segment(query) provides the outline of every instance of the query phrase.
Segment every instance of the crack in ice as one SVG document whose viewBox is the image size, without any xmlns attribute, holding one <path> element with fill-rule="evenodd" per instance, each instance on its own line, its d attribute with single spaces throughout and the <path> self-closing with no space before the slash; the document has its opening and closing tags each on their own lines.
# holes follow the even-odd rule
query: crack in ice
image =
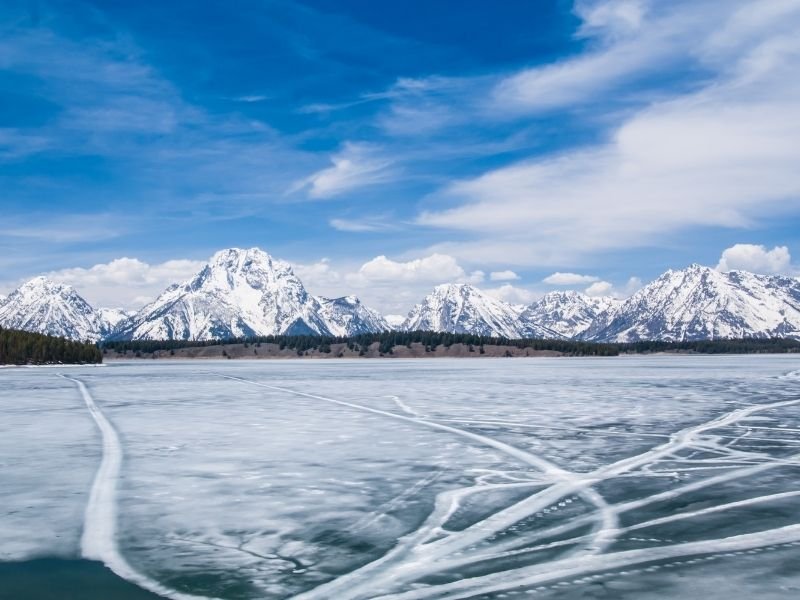
<svg viewBox="0 0 800 600">
<path fill-rule="evenodd" d="M 87 408 L 102 435 L 102 456 L 100 465 L 96 473 L 85 512 L 83 532 L 81 538 L 81 554 L 86 559 L 100 561 L 121 578 L 131 582 L 146 590 L 173 600 L 218 600 L 213 598 L 184 593 L 169 588 L 139 572 L 130 565 L 120 551 L 117 539 L 117 483 L 119 479 L 123 456 L 122 446 L 117 431 L 98 406 L 84 383 L 78 379 L 60 374 L 59 376 L 76 384 Z"/>
</svg>

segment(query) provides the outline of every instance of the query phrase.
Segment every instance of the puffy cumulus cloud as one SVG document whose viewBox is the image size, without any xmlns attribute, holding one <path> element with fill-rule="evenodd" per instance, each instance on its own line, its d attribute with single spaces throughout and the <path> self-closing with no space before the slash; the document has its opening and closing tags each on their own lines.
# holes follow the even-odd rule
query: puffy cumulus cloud
<svg viewBox="0 0 800 600">
<path fill-rule="evenodd" d="M 612 295 L 614 288 L 613 284 L 607 281 L 597 281 L 585 289 L 585 293 L 590 296 L 605 296 Z"/>
<path fill-rule="evenodd" d="M 490 281 L 511 281 L 520 279 L 519 275 L 517 275 L 514 271 L 510 270 L 505 270 L 501 271 L 495 271 L 490 273 Z"/>
<path fill-rule="evenodd" d="M 331 198 L 356 189 L 389 181 L 396 176 L 394 161 L 381 155 L 380 150 L 370 144 L 347 142 L 338 153 L 331 156 L 332 166 L 323 169 L 300 181 L 290 188 L 290 193 L 306 189 L 309 197 L 318 199 Z"/>
<path fill-rule="evenodd" d="M 626 284 L 622 290 L 622 297 L 628 297 L 632 295 L 638 291 L 643 287 L 643 282 L 639 277 L 633 276 L 629 278 Z"/>
<path fill-rule="evenodd" d="M 205 262 L 184 259 L 172 260 L 156 264 L 150 264 L 135 258 L 123 257 L 87 268 L 77 267 L 50 272 L 45 274 L 48 278 L 71 285 L 92 304 L 97 307 L 106 306 L 130 309 L 139 307 L 159 294 L 168 286 L 188 279 L 204 266 Z"/>
<path fill-rule="evenodd" d="M 580 285 L 599 281 L 599 278 L 595 276 L 566 272 L 556 272 L 541 280 L 546 284 L 563 286 L 566 285 Z"/>
<path fill-rule="evenodd" d="M 462 260 L 509 261 L 511 265 L 537 266 L 575 262 L 600 251 L 650 246 L 676 232 L 710 227 L 745 228 L 768 218 L 800 212 L 800 80 L 795 76 L 800 63 L 800 3 L 777 0 L 749 3 L 730 1 L 655 3 L 623 37 L 611 36 L 593 50 L 553 66 L 537 67 L 499 85 L 493 101 L 498 114 L 515 107 L 538 113 L 555 102 L 559 107 L 597 101 L 602 91 L 631 91 L 621 84 L 633 77 L 650 77 L 666 61 L 679 60 L 708 74 L 704 81 L 691 88 L 676 89 L 641 108 L 617 112 L 622 118 L 602 142 L 530 159 L 449 184 L 438 197 L 432 197 L 416 221 L 421 224 L 459 233 L 460 240 L 436 247 Z"/>
<path fill-rule="evenodd" d="M 484 272 L 479 270 L 467 271 L 451 256 L 440 254 L 433 254 L 421 258 L 405 261 L 396 261 L 382 255 L 360 264 L 344 263 L 334 264 L 331 260 L 324 258 L 312 263 L 294 264 L 293 269 L 311 294 L 331 297 L 355 294 L 367 305 L 385 314 L 404 314 L 437 284 L 450 282 L 481 283 L 486 277 Z"/>
<path fill-rule="evenodd" d="M 479 282 L 483 280 L 484 274 L 479 271 L 468 274 L 458 263 L 454 257 L 443 254 L 433 254 L 429 256 L 404 262 L 400 262 L 392 260 L 383 255 L 376 257 L 362 265 L 356 273 L 347 278 L 353 282 L 363 281 L 380 282 L 419 281 L 429 283 L 439 283 L 457 281 Z"/>
<path fill-rule="evenodd" d="M 297 263 L 292 265 L 293 270 L 298 277 L 303 281 L 304 285 L 309 286 L 313 289 L 326 289 L 331 286 L 335 286 L 341 283 L 343 279 L 342 275 L 338 270 L 334 268 L 329 258 L 323 258 L 315 262 L 307 264 Z"/>
<path fill-rule="evenodd" d="M 636 292 L 642 287 L 642 282 L 640 278 L 636 277 L 630 277 L 623 287 L 618 287 L 607 281 L 597 281 L 593 283 L 584 290 L 584 293 L 590 296 L 610 296 L 619 299 L 628 298 Z"/>
<path fill-rule="evenodd" d="M 790 274 L 795 271 L 791 264 L 791 256 L 787 246 L 776 246 L 769 251 L 764 245 L 742 244 L 736 244 L 723 251 L 717 267 L 720 271 L 743 270 L 763 274 Z"/>
<path fill-rule="evenodd" d="M 482 290 L 488 295 L 511 304 L 518 305 L 527 305 L 533 302 L 540 294 L 525 288 L 517 287 L 507 283 L 499 287 L 486 289 Z"/>
</svg>

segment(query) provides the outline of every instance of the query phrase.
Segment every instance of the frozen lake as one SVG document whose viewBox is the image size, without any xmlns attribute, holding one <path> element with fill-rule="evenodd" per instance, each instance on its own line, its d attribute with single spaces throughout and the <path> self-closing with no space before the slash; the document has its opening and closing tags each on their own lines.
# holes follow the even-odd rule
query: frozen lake
<svg viewBox="0 0 800 600">
<path fill-rule="evenodd" d="M 800 358 L 787 356 L 654 356 L 637 358 L 143 362 L 87 367 L 0 370 L 0 599 L 128 598 L 225 599 L 295 598 L 309 600 L 505 598 L 704 599 L 800 598 Z"/>
</svg>

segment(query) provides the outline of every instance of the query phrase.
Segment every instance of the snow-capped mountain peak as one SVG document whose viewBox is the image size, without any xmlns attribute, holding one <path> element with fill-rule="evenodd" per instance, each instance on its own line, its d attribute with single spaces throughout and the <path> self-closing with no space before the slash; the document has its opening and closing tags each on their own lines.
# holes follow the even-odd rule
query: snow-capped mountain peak
<svg viewBox="0 0 800 600">
<path fill-rule="evenodd" d="M 288 264 L 274 258 L 258 248 L 244 249 L 232 248 L 217 252 L 195 276 L 182 284 L 168 288 L 153 302 L 142 309 L 113 335 L 117 338 L 148 339 L 207 339 L 291 333 L 316 334 L 328 332 L 319 314 L 319 304 L 305 289 Z"/>
<path fill-rule="evenodd" d="M 479 335 L 512 338 L 521 338 L 525 333 L 518 317 L 518 312 L 513 306 L 488 295 L 469 284 L 444 284 L 438 286 L 416 306 L 410 312 L 400 329 L 410 331 L 414 330 L 439 331 L 454 333 L 470 333 Z"/>
<path fill-rule="evenodd" d="M 530 324 L 549 329 L 566 338 L 581 339 L 584 335 L 588 331 L 600 321 L 607 322 L 621 302 L 611 297 L 593 297 L 574 291 L 554 291 L 546 294 L 523 310 L 519 319 L 525 324 Z"/>
<path fill-rule="evenodd" d="M 38 276 L 28 281 L 10 294 L 0 306 L 0 325 L 8 328 L 19 329 L 80 340 L 98 341 L 103 336 L 105 329 L 101 317 L 71 286 L 53 281 L 43 276 Z"/>
<path fill-rule="evenodd" d="M 122 323 L 133 316 L 136 312 L 118 308 L 99 308 L 96 311 L 102 321 L 106 334 L 110 334 Z"/>
<path fill-rule="evenodd" d="M 644 339 L 685 340 L 754 337 L 800 337 L 800 281 L 794 278 L 771 275 L 759 275 L 742 271 L 721 272 L 711 268 L 693 264 L 683 270 L 669 270 L 624 302 L 607 326 L 595 335 L 596 339 L 614 341 L 633 341 Z"/>
<path fill-rule="evenodd" d="M 385 319 L 377 312 L 367 307 L 354 294 L 343 297 L 331 299 L 322 297 L 317 297 L 320 307 L 320 315 L 324 321 L 328 330 L 332 335 L 341 337 L 373 332 L 387 331 L 391 328 Z"/>
<path fill-rule="evenodd" d="M 232 248 L 217 252 L 195 276 L 182 284 L 168 288 L 155 301 L 144 308 L 115 332 L 114 338 L 151 339 L 206 339 L 285 334 L 302 335 L 345 335 L 384 330 L 388 327 L 379 315 L 366 307 L 354 296 L 334 299 L 318 298 L 310 295 L 287 262 L 276 259 L 258 248 L 244 249 Z"/>
<path fill-rule="evenodd" d="M 791 277 L 758 275 L 742 271 L 722 272 L 696 264 L 680 270 L 670 270 L 623 302 L 610 298 L 597 298 L 571 291 L 549 293 L 527 307 L 512 306 L 468 284 L 439 284 L 400 324 L 392 323 L 351 295 L 333 299 L 309 295 L 290 265 L 257 248 L 245 249 L 232 248 L 215 253 L 206 265 L 186 282 L 171 285 L 154 301 L 134 315 L 118 309 L 93 309 L 72 287 L 41 277 L 33 278 L 0 302 L 0 326 L 84 340 L 119 339 L 213 339 L 275 334 L 349 336 L 392 329 L 440 331 L 502 337 L 572 338 L 597 341 L 684 340 L 750 337 L 800 337 L 800 280 Z"/>
</svg>

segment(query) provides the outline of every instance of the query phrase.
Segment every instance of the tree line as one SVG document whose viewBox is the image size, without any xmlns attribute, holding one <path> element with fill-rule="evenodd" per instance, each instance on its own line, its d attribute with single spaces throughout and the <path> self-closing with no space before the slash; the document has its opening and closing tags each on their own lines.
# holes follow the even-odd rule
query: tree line
<svg viewBox="0 0 800 600">
<path fill-rule="evenodd" d="M 345 344 L 351 350 L 363 355 L 376 343 L 380 354 L 392 354 L 395 346 L 410 346 L 415 343 L 421 344 L 431 352 L 440 346 L 449 347 L 455 344 L 465 344 L 481 354 L 484 346 L 511 346 L 523 349 L 556 351 L 575 356 L 612 356 L 618 353 L 614 345 L 562 340 L 528 339 L 511 339 L 468 334 L 422 331 L 369 333 L 346 337 L 318 336 L 292 336 L 274 335 L 199 341 L 193 340 L 167 340 L 107 341 L 102 344 L 102 348 L 122 353 L 129 351 L 143 353 L 194 347 L 202 347 L 236 343 L 249 345 L 276 344 L 281 349 L 289 349 L 302 353 L 313 350 L 329 354 L 332 344 Z"/>
<path fill-rule="evenodd" d="M 746 338 L 742 339 L 727 339 L 705 340 L 675 342 L 659 341 L 643 341 L 627 344 L 616 344 L 621 353 L 643 353 L 668 352 L 711 354 L 736 354 L 795 353 L 800 352 L 800 341 L 787 338 Z"/>
<path fill-rule="evenodd" d="M 33 364 L 48 364 L 67 363 L 72 364 L 101 363 L 103 358 L 101 350 L 94 343 L 73 341 L 64 338 L 17 330 L 0 328 L 0 364 L 14 364 L 18 365 Z"/>
<path fill-rule="evenodd" d="M 282 335 L 256 336 L 210 340 L 160 340 L 106 341 L 101 344 L 102 349 L 124 353 L 129 351 L 142 354 L 186 348 L 236 344 L 254 345 L 275 344 L 282 350 L 289 349 L 301 354 L 313 350 L 324 353 L 330 353 L 332 344 L 345 344 L 352 351 L 365 355 L 373 344 L 377 343 L 379 354 L 391 355 L 396 346 L 410 346 L 415 343 L 422 344 L 430 353 L 440 346 L 449 347 L 455 344 L 465 344 L 478 353 L 483 353 L 484 346 L 510 346 L 522 349 L 559 352 L 569 356 L 616 356 L 620 354 L 644 354 L 658 352 L 715 354 L 736 354 L 800 352 L 800 341 L 782 338 L 764 339 L 759 338 L 707 340 L 678 342 L 656 341 L 644 341 L 632 343 L 602 343 L 568 340 L 540 339 L 511 339 L 470 334 L 423 331 L 367 333 L 348 337 L 302 335 L 298 336 Z"/>
</svg>

